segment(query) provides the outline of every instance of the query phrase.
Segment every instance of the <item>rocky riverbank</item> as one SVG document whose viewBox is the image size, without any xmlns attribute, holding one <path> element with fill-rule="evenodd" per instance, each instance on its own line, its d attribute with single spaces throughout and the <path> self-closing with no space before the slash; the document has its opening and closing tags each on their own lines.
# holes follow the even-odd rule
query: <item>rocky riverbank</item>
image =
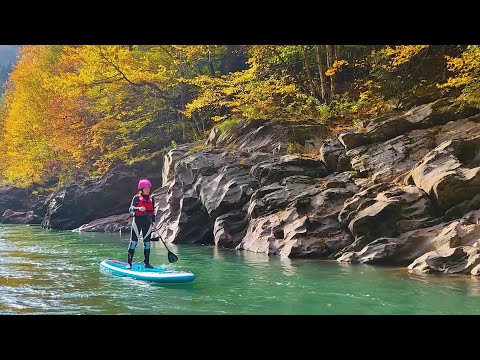
<svg viewBox="0 0 480 360">
<path fill-rule="evenodd" d="M 84 231 L 129 231 L 130 218 L 126 212 L 139 177 L 150 177 L 154 184 L 162 184 L 154 192 L 157 204 L 158 231 L 166 241 L 180 243 L 215 244 L 221 247 L 287 257 L 335 259 L 341 262 L 400 265 L 416 272 L 480 274 L 480 109 L 459 105 L 448 98 L 406 109 L 396 111 L 336 134 L 323 125 L 313 124 L 292 125 L 279 122 L 258 122 L 240 123 L 222 134 L 215 128 L 203 146 L 181 145 L 167 153 L 131 167 L 121 166 L 98 178 L 87 179 L 59 190 L 46 197 L 33 197 L 20 188 L 4 187 L 0 189 L 0 209 L 3 223 L 41 223 L 46 227 Z M 304 153 L 291 153 L 294 142 L 303 145 Z"/>
</svg>

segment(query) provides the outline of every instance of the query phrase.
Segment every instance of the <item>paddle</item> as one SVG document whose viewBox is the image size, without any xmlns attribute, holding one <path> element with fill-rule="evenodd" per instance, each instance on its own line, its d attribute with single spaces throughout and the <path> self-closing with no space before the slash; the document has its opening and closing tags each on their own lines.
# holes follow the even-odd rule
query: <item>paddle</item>
<svg viewBox="0 0 480 360">
<path fill-rule="evenodd" d="M 167 257 L 169 262 L 172 263 L 176 262 L 178 259 L 178 258 L 174 253 L 169 250 L 166 244 L 162 238 L 157 234 L 158 236 L 164 245 L 168 252 Z M 153 226 L 153 224 L 150 218 L 146 213 L 144 210 L 145 215 L 148 219 L 149 220 L 151 225 Z M 152 238 L 153 240 L 153 237 Z"/>
</svg>

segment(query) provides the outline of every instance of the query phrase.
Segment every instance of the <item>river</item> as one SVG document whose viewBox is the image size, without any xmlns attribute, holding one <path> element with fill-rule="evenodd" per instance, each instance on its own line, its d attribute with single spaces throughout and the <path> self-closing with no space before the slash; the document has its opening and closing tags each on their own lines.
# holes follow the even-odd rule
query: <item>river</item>
<svg viewBox="0 0 480 360">
<path fill-rule="evenodd" d="M 409 274 L 406 269 L 365 265 L 349 265 L 328 261 L 270 258 L 263 255 L 219 249 L 213 246 L 173 245 L 168 246 L 180 259 L 174 264 L 168 264 L 165 248 L 161 243 L 153 243 L 151 261 L 154 266 L 163 265 L 173 269 L 193 272 L 197 277 L 194 282 L 185 284 L 159 284 L 115 276 L 99 268 L 100 261 L 108 258 L 125 260 L 129 235 L 90 233 L 81 234 L 68 231 L 44 230 L 36 226 L 0 225 L 0 314 L 92 314 L 96 315 L 125 314 L 480 314 L 480 278 L 471 276 L 419 275 Z M 143 260 L 143 244 L 139 243 L 134 261 Z"/>
</svg>

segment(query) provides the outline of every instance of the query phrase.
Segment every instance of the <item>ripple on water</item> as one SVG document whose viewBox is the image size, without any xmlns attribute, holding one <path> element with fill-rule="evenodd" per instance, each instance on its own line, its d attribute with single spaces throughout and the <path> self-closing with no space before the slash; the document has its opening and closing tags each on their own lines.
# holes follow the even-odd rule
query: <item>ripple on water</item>
<svg viewBox="0 0 480 360">
<path fill-rule="evenodd" d="M 174 265 L 167 262 L 165 248 L 156 243 L 152 248 L 151 260 L 156 265 L 175 270 L 192 271 L 197 277 L 196 282 L 185 284 L 171 284 L 151 283 L 113 275 L 99 268 L 102 259 L 124 259 L 129 236 L 101 234 L 84 234 L 56 231 L 47 231 L 32 227 L 0 225 L 0 250 L 3 255 L 0 259 L 0 314 L 245 314 L 480 314 L 480 279 L 462 276 L 454 277 L 418 276 L 401 269 L 383 268 L 296 259 L 282 260 L 258 254 L 218 249 L 212 246 L 177 245 L 171 248 L 180 258 Z M 142 250 L 137 255 L 141 262 Z"/>
</svg>

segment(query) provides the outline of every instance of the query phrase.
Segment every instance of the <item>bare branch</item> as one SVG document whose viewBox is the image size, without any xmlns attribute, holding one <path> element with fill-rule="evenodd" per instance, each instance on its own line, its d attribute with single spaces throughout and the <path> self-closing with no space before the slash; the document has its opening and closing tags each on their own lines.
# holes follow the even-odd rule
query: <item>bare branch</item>
<svg viewBox="0 0 480 360">
<path fill-rule="evenodd" d="M 147 86 L 158 93 L 158 97 L 159 97 L 165 100 L 172 101 L 175 99 L 163 95 L 163 91 L 155 84 L 153 82 L 147 81 L 143 81 L 135 83 L 136 82 L 131 81 L 119 67 L 112 61 L 106 57 L 101 48 L 99 45 L 99 49 L 101 57 L 111 65 L 118 73 L 117 75 L 121 75 L 122 78 L 130 84 L 136 87 L 140 87 Z"/>
</svg>

